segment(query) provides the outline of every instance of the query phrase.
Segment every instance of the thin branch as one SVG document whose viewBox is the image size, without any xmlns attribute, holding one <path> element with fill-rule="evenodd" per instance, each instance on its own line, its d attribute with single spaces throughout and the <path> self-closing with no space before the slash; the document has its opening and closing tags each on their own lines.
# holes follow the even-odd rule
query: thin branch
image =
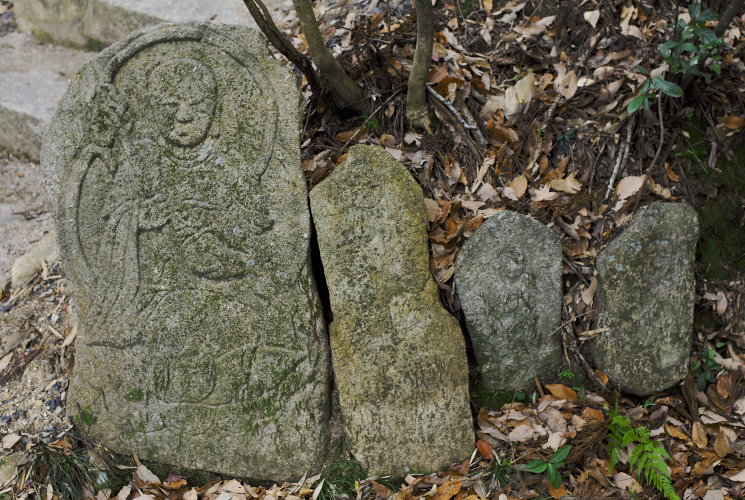
<svg viewBox="0 0 745 500">
<path fill-rule="evenodd" d="M 416 0 L 417 32 L 417 38 L 413 66 L 408 80 L 407 103 L 406 116 L 414 127 L 422 128 L 431 133 L 431 123 L 427 106 L 427 100 L 426 96 L 427 90 L 426 83 L 431 63 L 434 39 L 434 14 L 431 0 Z"/>
<path fill-rule="evenodd" d="M 362 113 L 369 111 L 369 105 L 361 90 L 349 76 L 327 47 L 320 32 L 319 25 L 314 13 L 310 0 L 292 0 L 306 38 L 311 56 L 321 75 L 331 87 L 338 98 L 342 108 L 350 108 Z"/>
<path fill-rule="evenodd" d="M 608 200 L 613 190 L 618 175 L 623 172 L 629 154 L 631 134 L 635 125 L 636 115 L 632 115 L 631 119 L 627 124 L 627 131 L 625 140 L 621 145 L 620 152 L 610 178 L 609 183 L 604 196 L 604 202 Z"/>
<path fill-rule="evenodd" d="M 636 194 L 634 200 L 632 213 L 636 211 L 643 192 L 651 173 L 656 167 L 663 149 L 665 129 L 664 130 L 663 109 L 664 100 L 661 94 L 658 99 L 658 110 L 659 130 L 660 132 L 658 146 L 654 157 L 650 165 L 646 170 L 639 190 Z"/>
<path fill-rule="evenodd" d="M 309 58 L 297 50 L 288 39 L 277 27 L 273 21 L 270 13 L 262 1 L 263 0 L 245 0 L 243 1 L 257 25 L 273 46 L 289 60 L 299 68 L 305 76 L 309 84 L 314 95 L 321 99 L 323 92 L 315 71 Z"/>
<path fill-rule="evenodd" d="M 731 0 L 729 4 L 723 13 L 714 31 L 717 37 L 722 37 L 735 16 L 742 12 L 743 4 L 745 0 Z"/>
</svg>

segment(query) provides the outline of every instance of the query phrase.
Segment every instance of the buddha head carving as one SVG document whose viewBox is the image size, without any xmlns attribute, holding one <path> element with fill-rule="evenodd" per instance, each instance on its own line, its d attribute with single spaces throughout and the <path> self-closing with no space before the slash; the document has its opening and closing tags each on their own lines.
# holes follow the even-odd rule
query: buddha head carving
<svg viewBox="0 0 745 500">
<path fill-rule="evenodd" d="M 217 105 L 217 82 L 212 70 L 200 62 L 189 58 L 182 58 L 161 64 L 153 71 L 148 80 L 148 96 L 160 134 L 169 143 L 182 147 L 195 147 L 206 139 L 210 129 Z"/>
</svg>

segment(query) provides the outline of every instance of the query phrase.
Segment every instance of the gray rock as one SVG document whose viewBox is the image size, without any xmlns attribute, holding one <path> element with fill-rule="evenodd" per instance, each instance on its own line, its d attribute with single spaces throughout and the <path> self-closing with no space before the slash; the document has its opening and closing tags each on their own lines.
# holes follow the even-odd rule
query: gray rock
<svg viewBox="0 0 745 500">
<path fill-rule="evenodd" d="M 28 157 L 33 160 L 38 161 L 43 132 L 54 114 L 58 102 L 66 90 L 68 79 L 90 57 L 90 53 L 42 44 L 38 43 L 33 37 L 20 33 L 11 33 L 0 37 L 0 116 L 0 149 Z"/>
<path fill-rule="evenodd" d="M 159 0 L 56 0 L 52 2 L 45 0 L 24 0 L 16 3 L 15 9 L 20 30 L 33 34 L 42 40 L 79 47 L 99 48 L 108 45 L 125 36 L 134 30 L 164 22 L 182 23 L 187 22 L 211 22 L 255 27 L 255 23 L 241 0 Z M 266 3 L 271 10 L 292 5 L 286 0 L 271 0 Z"/>
<path fill-rule="evenodd" d="M 457 257 L 456 280 L 458 296 L 463 309 L 477 364 L 478 373 L 477 398 L 481 404 L 494 405 L 514 391 L 531 391 L 535 385 L 535 375 L 544 382 L 554 378 L 562 364 L 562 351 L 559 328 L 561 324 L 562 288 L 562 243 L 552 230 L 533 218 L 510 211 L 501 211 L 486 221 L 465 244 Z"/>
<path fill-rule="evenodd" d="M 637 214 L 631 224 L 601 252 L 595 264 L 600 277 L 597 295 L 597 327 L 610 329 L 592 342 L 591 351 L 596 367 L 603 371 L 626 392 L 643 395 L 666 389 L 685 377 L 690 351 L 693 326 L 695 248 L 699 233 L 696 213 L 690 206 L 671 203 L 655 203 Z"/>
<path fill-rule="evenodd" d="M 468 368 L 464 338 L 457 322 L 439 303 L 438 292 L 428 267 L 427 223 L 422 191 L 405 167 L 379 146 L 355 146 L 350 149 L 348 160 L 311 191 L 311 206 L 329 291 L 334 320 L 330 331 L 333 361 L 345 433 L 352 454 L 373 474 L 401 475 L 409 471 L 433 471 L 450 462 L 468 458 L 474 443 L 468 391 Z"/>
<path fill-rule="evenodd" d="M 30 251 L 16 259 L 11 269 L 11 285 L 12 289 L 17 289 L 25 285 L 34 278 L 37 272 L 41 271 L 44 262 L 50 263 L 59 259 L 59 252 L 56 239 L 56 233 L 53 230 L 45 235 L 32 247 Z"/>
<path fill-rule="evenodd" d="M 302 100 L 293 74 L 271 57 L 264 39 L 252 29 L 236 26 L 189 24 L 162 25 L 137 32 L 98 55 L 75 76 L 44 139 L 42 158 L 63 261 L 72 288 L 79 324 L 78 343 L 68 402 L 82 429 L 116 452 L 174 465 L 260 479 L 287 480 L 321 468 L 328 439 L 329 357 L 321 309 L 309 265 L 310 218 L 298 144 Z"/>
</svg>

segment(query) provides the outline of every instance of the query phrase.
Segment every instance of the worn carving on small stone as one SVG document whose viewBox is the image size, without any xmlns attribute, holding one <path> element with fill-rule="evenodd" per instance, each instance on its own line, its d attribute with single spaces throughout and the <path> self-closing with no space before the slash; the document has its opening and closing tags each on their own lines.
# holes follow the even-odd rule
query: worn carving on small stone
<svg viewBox="0 0 745 500">
<path fill-rule="evenodd" d="M 530 217 L 513 212 L 501 211 L 491 218 L 467 241 L 457 259 L 456 283 L 477 362 L 478 378 L 475 394 L 480 403 L 488 406 L 501 404 L 503 398 L 511 399 L 511 391 L 532 389 L 536 375 L 545 381 L 554 377 L 562 362 L 560 338 L 557 332 L 561 319 L 561 242 L 551 230 Z"/>
<path fill-rule="evenodd" d="M 270 57 L 264 41 L 246 27 L 198 25 L 163 25 L 136 33 L 108 49 L 83 68 L 74 79 L 45 140 L 43 154 L 64 263 L 73 288 L 81 331 L 70 395 L 71 407 L 96 414 L 91 433 L 115 450 L 163 462 L 258 478 L 290 479 L 321 466 L 325 451 L 328 414 L 328 353 L 319 303 L 309 270 L 309 213 L 298 148 L 300 97 L 291 74 Z"/>
</svg>

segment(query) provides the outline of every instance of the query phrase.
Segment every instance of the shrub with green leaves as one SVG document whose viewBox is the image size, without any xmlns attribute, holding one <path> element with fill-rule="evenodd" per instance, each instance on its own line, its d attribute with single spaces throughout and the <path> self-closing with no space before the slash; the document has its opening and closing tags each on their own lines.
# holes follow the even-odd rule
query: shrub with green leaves
<svg viewBox="0 0 745 500">
<path fill-rule="evenodd" d="M 708 84 L 712 79 L 712 72 L 718 76 L 721 72 L 720 60 L 721 62 L 720 48 L 724 43 L 722 37 L 717 37 L 715 31 L 707 26 L 707 22 L 716 20 L 718 15 L 711 9 L 701 10 L 701 4 L 696 2 L 689 5 L 688 10 L 691 19 L 688 24 L 683 18 L 678 20 L 675 39 L 662 43 L 659 48 L 664 60 L 669 66 L 668 75 L 684 75 L 689 74 L 703 77 Z M 649 109 L 651 100 L 663 94 L 673 97 L 682 97 L 685 91 L 676 83 L 666 80 L 664 76 L 660 74 L 653 76 L 647 68 L 640 67 L 639 72 L 647 77 L 640 89 L 640 94 L 630 101 L 626 111 L 631 115 L 642 107 Z"/>
<path fill-rule="evenodd" d="M 669 500 L 680 500 L 672 485 L 671 478 L 671 470 L 667 463 L 671 457 L 663 445 L 651 438 L 649 429 L 643 426 L 634 427 L 628 417 L 619 415 L 617 409 L 612 412 L 608 436 L 609 440 L 608 451 L 610 458 L 611 473 L 621 460 L 621 453 L 633 445 L 634 447 L 629 460 L 629 467 L 630 471 L 636 470 L 637 476 L 643 476 L 647 483 L 652 485 Z"/>
<path fill-rule="evenodd" d="M 707 83 L 711 81 L 712 75 L 709 70 L 718 76 L 721 72 L 719 48 L 724 43 L 722 38 L 716 36 L 715 30 L 706 26 L 708 21 L 717 21 L 717 14 L 711 9 L 701 10 L 701 4 L 697 2 L 689 5 L 688 10 L 691 19 L 689 24 L 683 19 L 678 20 L 678 30 L 676 39 L 663 43 L 659 48 L 665 62 L 670 66 L 670 72 L 674 74 L 683 74 L 690 73 L 704 78 Z"/>
<path fill-rule="evenodd" d="M 540 459 L 535 459 L 528 463 L 525 468 L 530 472 L 538 474 L 545 472 L 547 472 L 550 483 L 557 488 L 561 485 L 562 480 L 559 469 L 565 465 L 564 461 L 573 447 L 570 445 L 566 445 L 556 450 L 549 459 L 548 461 Z"/>
</svg>

